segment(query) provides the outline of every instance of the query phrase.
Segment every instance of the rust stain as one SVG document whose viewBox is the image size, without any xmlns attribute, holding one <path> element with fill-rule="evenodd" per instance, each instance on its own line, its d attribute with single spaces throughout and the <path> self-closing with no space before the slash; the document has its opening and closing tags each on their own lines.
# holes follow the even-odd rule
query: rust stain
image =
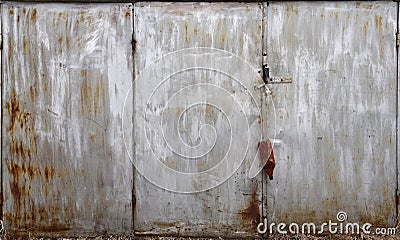
<svg viewBox="0 0 400 240">
<path fill-rule="evenodd" d="M 6 165 L 11 177 L 10 177 L 9 181 L 11 194 L 13 198 L 14 209 L 13 216 L 9 216 L 13 221 L 17 221 L 21 220 L 21 214 L 27 214 L 23 211 L 27 209 L 27 208 L 25 199 L 30 199 L 30 195 L 31 187 L 29 179 L 32 180 L 32 178 L 40 176 L 41 173 L 39 168 L 29 165 L 23 164 L 25 163 L 19 164 L 12 162 Z M 33 219 L 36 219 L 34 214 L 30 217 Z M 30 209 L 35 208 L 33 207 L 31 202 Z M 25 220 L 26 222 L 26 215 Z"/>
<path fill-rule="evenodd" d="M 10 139 L 8 143 L 9 147 L 9 154 L 10 159 L 5 160 L 7 169 L 10 175 L 9 182 L 11 195 L 13 198 L 13 205 L 14 203 L 12 220 L 17 222 L 16 225 L 21 226 L 19 222 L 24 214 L 24 221 L 33 217 L 25 212 L 32 206 L 25 206 L 30 203 L 30 192 L 32 188 L 31 183 L 32 179 L 41 175 L 41 171 L 38 166 L 32 166 L 31 163 L 33 156 L 37 154 L 37 147 L 36 143 L 37 139 L 35 135 L 34 126 L 34 118 L 32 114 L 24 110 L 20 101 L 14 88 L 11 91 L 10 101 L 5 104 L 9 118 L 9 123 L 6 129 Z M 29 89 L 29 93 L 32 103 L 36 94 L 35 87 L 31 86 Z"/>
<path fill-rule="evenodd" d="M 35 86 L 30 86 L 29 90 L 30 94 L 30 99 L 33 103 L 34 102 L 37 95 L 36 89 Z"/>
<path fill-rule="evenodd" d="M 188 29 L 188 24 L 189 23 L 185 22 L 185 42 L 189 42 Z"/>
<path fill-rule="evenodd" d="M 367 34 L 368 24 L 369 24 L 368 21 L 366 21 L 363 26 L 363 30 L 365 34 Z"/>
<path fill-rule="evenodd" d="M 375 25 L 380 29 L 382 26 L 382 16 L 375 16 Z"/>
<path fill-rule="evenodd" d="M 11 16 L 12 15 L 14 14 L 14 11 L 12 7 L 9 12 Z"/>
<path fill-rule="evenodd" d="M 334 11 L 330 11 L 332 12 L 329 12 L 329 16 L 332 17 L 334 17 L 337 23 L 338 19 L 338 12 Z"/>
<path fill-rule="evenodd" d="M 47 93 L 48 91 L 48 82 L 46 81 L 41 81 L 44 83 L 42 85 L 44 93 Z"/>
<path fill-rule="evenodd" d="M 194 35 L 197 35 L 198 33 L 198 26 L 195 26 L 193 31 Z"/>
<path fill-rule="evenodd" d="M 160 227 L 174 227 L 179 225 L 179 222 L 168 222 L 158 221 L 154 221 L 153 224 Z"/>
<path fill-rule="evenodd" d="M 10 61 L 12 61 L 13 57 L 12 53 L 13 54 L 12 48 L 13 50 L 13 45 L 12 41 L 8 41 L 8 47 L 9 51 L 8 52 L 8 56 L 7 56 Z"/>
<path fill-rule="evenodd" d="M 45 178 L 47 181 L 47 182 L 52 179 L 54 178 L 55 172 L 54 168 L 52 167 L 48 167 L 46 166 L 44 170 L 44 174 Z"/>
<path fill-rule="evenodd" d="M 38 232 L 47 232 L 52 233 L 65 232 L 73 230 L 72 228 L 61 224 L 56 222 L 57 223 L 53 223 L 49 226 L 45 226 L 39 227 Z"/>
<path fill-rule="evenodd" d="M 41 172 L 39 168 L 40 167 L 28 165 L 24 163 L 20 164 L 19 164 L 12 162 L 8 164 L 7 163 L 7 168 L 11 175 L 17 178 L 19 178 L 19 176 L 30 177 L 28 178 L 32 179 L 41 175 Z"/>
<path fill-rule="evenodd" d="M 251 195 L 250 201 L 246 208 L 242 209 L 239 213 L 241 215 L 242 219 L 246 221 L 246 224 L 250 224 L 249 223 L 256 229 L 260 221 L 260 217 L 259 204 L 257 197 L 257 188 L 255 187 Z"/>
<path fill-rule="evenodd" d="M 13 197 L 14 209 L 17 211 L 13 214 L 15 214 L 15 218 L 18 219 L 20 218 L 20 209 L 22 194 L 22 192 L 25 192 L 25 189 L 20 188 L 20 173 L 22 169 L 19 165 L 15 164 L 10 164 L 6 166 L 8 170 L 11 174 L 10 183 L 10 190 Z M 24 185 L 21 186 L 24 187 Z"/>
<path fill-rule="evenodd" d="M 372 9 L 373 7 L 373 5 L 371 4 L 365 4 L 360 2 L 356 2 L 355 7 L 356 5 L 356 9 L 357 8 Z"/>
<path fill-rule="evenodd" d="M 81 73 L 82 80 L 82 84 L 80 87 L 81 106 L 81 112 L 82 114 L 88 111 L 90 112 L 91 107 L 90 103 L 90 99 L 92 99 L 91 85 L 89 83 L 87 78 L 87 74 L 86 70 L 82 70 Z"/>
<path fill-rule="evenodd" d="M 97 115 L 97 113 L 99 102 L 99 94 L 100 90 L 99 87 L 99 83 L 96 83 L 96 85 L 94 91 L 94 100 L 93 98 L 94 104 L 94 114 Z"/>
<path fill-rule="evenodd" d="M 93 16 L 89 15 L 87 16 L 86 17 L 86 21 L 89 25 L 90 26 L 94 21 L 94 20 Z"/>
<path fill-rule="evenodd" d="M 99 103 L 101 99 L 104 99 L 104 92 L 103 83 L 100 79 L 99 81 L 97 81 L 95 86 L 94 93 L 94 111 L 95 115 L 97 115 L 99 106 Z"/>
<path fill-rule="evenodd" d="M 94 142 L 95 140 L 95 135 L 91 135 L 90 137 L 89 135 L 89 140 L 90 142 Z"/>
<path fill-rule="evenodd" d="M 220 36 L 219 41 L 220 39 L 220 44 L 223 46 L 225 43 L 225 35 L 223 32 Z"/>
<path fill-rule="evenodd" d="M 39 168 L 37 167 L 28 166 L 27 171 L 28 174 L 30 179 L 32 179 L 33 178 L 41 175 L 41 172 Z"/>
<path fill-rule="evenodd" d="M 66 39 L 66 48 L 69 49 L 70 49 L 70 37 L 67 36 Z"/>
<path fill-rule="evenodd" d="M 7 129 L 11 139 L 10 152 L 13 157 L 19 157 L 23 158 L 27 157 L 31 159 L 32 149 L 35 154 L 37 152 L 36 147 L 36 139 L 34 136 L 34 123 L 32 114 L 21 109 L 19 100 L 16 95 L 15 89 L 12 88 L 11 99 L 6 105 L 7 110 L 9 118 L 9 125 Z M 22 132 L 26 133 L 24 137 L 20 137 L 21 133 Z"/>
<path fill-rule="evenodd" d="M 298 13 L 299 9 L 295 6 L 292 5 L 294 4 L 289 4 L 288 6 L 287 4 L 286 13 L 289 17 L 290 12 L 291 13 L 295 13 L 297 16 L 299 12 Z"/>
<path fill-rule="evenodd" d="M 33 8 L 31 18 L 32 21 L 36 21 L 37 16 L 37 12 L 35 8 L 34 10 Z"/>
<path fill-rule="evenodd" d="M 105 94 L 102 80 L 100 79 L 96 79 L 96 82 L 92 82 L 90 78 L 87 77 L 87 71 L 82 69 L 81 73 L 82 83 L 80 87 L 81 110 L 81 114 L 87 113 L 91 113 L 93 112 L 96 116 L 99 111 L 99 108 L 104 101 L 104 94 Z"/>
<path fill-rule="evenodd" d="M 28 53 L 27 46 L 27 42 L 24 36 L 23 41 L 23 51 L 24 55 L 27 55 Z"/>
<path fill-rule="evenodd" d="M 45 208 L 41 207 L 39 207 L 38 212 L 41 219 L 47 219 L 47 210 L 46 212 Z"/>
</svg>

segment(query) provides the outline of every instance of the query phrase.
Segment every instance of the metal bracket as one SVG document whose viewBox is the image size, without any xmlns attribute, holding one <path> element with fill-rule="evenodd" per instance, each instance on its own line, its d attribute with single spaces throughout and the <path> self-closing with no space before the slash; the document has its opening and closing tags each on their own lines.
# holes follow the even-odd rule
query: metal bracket
<svg viewBox="0 0 400 240">
<path fill-rule="evenodd" d="M 292 79 L 289 77 L 281 77 L 283 78 L 275 77 L 270 77 L 269 67 L 265 64 L 264 66 L 263 64 L 263 80 L 265 84 L 270 84 L 287 83 L 292 83 Z"/>
<path fill-rule="evenodd" d="M 263 80 L 264 84 L 269 84 L 286 83 L 292 83 L 292 79 L 289 77 L 281 77 L 283 78 L 275 77 L 270 77 L 270 70 L 267 64 L 267 56 L 265 53 L 263 56 L 263 69 L 262 67 L 263 73 Z"/>
<path fill-rule="evenodd" d="M 398 33 L 400 32 L 396 33 L 396 47 L 399 47 L 400 45 L 400 33 Z"/>
</svg>

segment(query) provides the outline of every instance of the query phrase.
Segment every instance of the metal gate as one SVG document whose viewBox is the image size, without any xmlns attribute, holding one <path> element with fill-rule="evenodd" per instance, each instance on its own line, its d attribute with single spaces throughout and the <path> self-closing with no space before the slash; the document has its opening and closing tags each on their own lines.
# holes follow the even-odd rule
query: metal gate
<svg viewBox="0 0 400 240">
<path fill-rule="evenodd" d="M 2 79 L 1 83 L 2 119 L 2 204 L 5 229 L 11 234 L 71 235 L 114 234 L 174 234 L 193 236 L 257 236 L 257 225 L 266 216 L 270 222 L 299 223 L 312 222 L 316 224 L 336 219 L 336 212 L 345 211 L 351 222 L 369 222 L 376 226 L 392 226 L 396 218 L 397 161 L 398 93 L 396 34 L 398 26 L 398 3 L 390 2 L 178 3 L 90 4 L 18 3 L 6 2 L 2 5 Z M 263 138 L 272 140 L 277 163 L 273 181 L 268 181 L 263 173 L 249 179 L 250 166 L 257 160 L 257 142 Z M 261 75 L 263 63 L 270 66 L 270 77 L 267 91 L 263 90 Z"/>
<path fill-rule="evenodd" d="M 255 3 L 248 4 L 236 3 L 138 3 L 134 5 L 135 71 L 134 101 L 135 131 L 135 164 L 141 174 L 136 174 L 134 179 L 136 204 L 134 218 L 134 229 L 137 234 L 161 233 L 186 235 L 257 236 L 256 228 L 261 218 L 262 182 L 261 175 L 253 179 L 249 179 L 248 170 L 257 150 L 257 134 L 248 139 L 249 133 L 248 128 L 256 128 L 261 137 L 261 119 L 257 109 L 260 105 L 261 96 L 253 87 L 263 82 L 256 71 L 261 69 L 262 41 L 262 5 Z M 244 160 L 243 165 L 237 164 Z"/>
<path fill-rule="evenodd" d="M 317 223 L 336 219 L 336 214 L 340 211 L 346 212 L 350 222 L 366 222 L 381 226 L 394 225 L 396 210 L 396 93 L 397 89 L 396 72 L 396 54 L 397 2 L 300 2 L 294 3 L 271 3 L 265 10 L 267 29 L 267 40 L 268 62 L 271 67 L 271 76 L 278 78 L 291 78 L 293 83 L 271 84 L 271 90 L 274 100 L 278 120 L 273 128 L 279 129 L 274 149 L 277 160 L 277 180 L 268 184 L 268 216 L 271 221 L 294 222 L 303 223 L 311 220 Z"/>
<path fill-rule="evenodd" d="M 128 4 L 106 5 L 92 5 L 5 3 L 2 7 L 3 35 L 2 90 L 3 113 L 2 130 L 2 156 L 4 196 L 4 223 L 8 233 L 17 232 L 21 234 L 35 233 L 62 234 L 103 234 L 109 231 L 116 233 L 130 233 L 132 224 L 132 165 L 124 148 L 119 102 L 123 101 L 132 78 L 132 51 L 131 47 L 132 25 L 131 16 L 132 6 Z"/>
</svg>

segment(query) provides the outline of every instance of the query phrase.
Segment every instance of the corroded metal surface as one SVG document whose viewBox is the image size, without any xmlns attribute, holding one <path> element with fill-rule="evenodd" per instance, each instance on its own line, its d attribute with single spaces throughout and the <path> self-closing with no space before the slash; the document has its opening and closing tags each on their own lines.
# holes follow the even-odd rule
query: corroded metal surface
<svg viewBox="0 0 400 240">
<path fill-rule="evenodd" d="M 152 103 L 171 98 L 187 86 L 198 83 L 212 83 L 222 87 L 240 99 L 240 103 L 249 107 L 252 99 L 242 96 L 247 90 L 228 77 L 231 73 L 241 77 L 240 81 L 252 88 L 262 79 L 252 79 L 249 72 L 245 72 L 242 65 L 230 65 L 230 71 L 225 75 L 204 71 L 183 71 L 163 81 L 161 71 L 170 71 L 176 65 L 182 65 L 189 56 L 185 56 L 166 63 L 159 69 L 154 69 L 150 78 L 141 79 L 135 82 L 135 124 L 136 157 L 138 161 L 150 158 L 152 153 L 157 151 L 161 152 L 161 160 L 165 165 L 178 171 L 204 171 L 218 164 L 229 149 L 230 138 L 229 127 L 233 126 L 223 120 L 222 112 L 232 107 L 232 103 L 221 97 L 217 103 L 223 109 L 220 111 L 211 106 L 202 105 L 196 108 L 190 108 L 189 103 L 195 97 L 202 94 L 206 97 L 212 90 L 196 90 L 187 95 L 174 105 L 165 107 Z M 238 55 L 255 68 L 261 68 L 261 55 L 262 11 L 259 4 L 219 3 L 136 3 L 134 9 L 135 39 L 136 43 L 135 58 L 135 72 L 137 76 L 154 61 L 164 55 L 177 50 L 193 47 L 210 47 L 226 50 Z M 134 222 L 134 227 L 137 234 L 149 233 L 209 236 L 257 236 L 256 228 L 261 216 L 261 175 L 251 181 L 248 177 L 249 164 L 245 164 L 228 180 L 216 188 L 199 193 L 181 194 L 161 189 L 151 183 L 140 174 L 136 174 L 135 179 L 136 204 Z M 167 120 L 178 122 L 182 118 L 184 127 L 166 133 L 172 135 L 170 144 L 180 143 L 177 150 L 184 152 L 184 143 L 199 145 L 197 139 L 202 135 L 200 126 L 205 123 L 214 125 L 218 137 L 216 144 L 208 154 L 195 160 L 185 159 L 170 151 L 169 146 L 165 144 L 163 136 L 156 133 L 157 123 L 152 123 L 150 117 L 142 117 L 149 113 L 154 114 L 162 111 Z M 165 182 L 173 180 L 176 185 L 192 186 L 199 189 L 208 179 L 199 179 L 193 182 L 184 182 L 177 179 L 164 178 Z M 148 148 L 148 141 L 140 132 L 146 130 L 146 124 L 151 124 L 155 128 L 148 134 L 157 136 Z M 246 122 L 241 122 L 234 126 L 243 129 L 233 134 L 244 133 L 240 136 L 244 145 L 248 144 L 245 130 L 248 126 Z M 155 90 L 154 99 L 147 99 L 144 94 L 148 87 L 160 82 L 160 86 Z M 219 53 L 210 54 L 209 60 L 216 63 L 221 59 Z M 258 139 L 250 144 L 249 155 L 257 149 Z M 157 172 L 159 167 L 150 164 L 145 167 Z M 244 154 L 240 150 L 233 148 L 237 155 Z M 198 60 L 198 66 L 204 66 L 204 61 Z M 145 111 L 146 104 L 151 106 L 149 112 Z M 255 94 L 257 102 L 262 95 Z M 201 137 L 212 137 L 212 133 Z M 237 115 L 232 116 L 234 123 Z M 165 123 L 160 119 L 159 125 Z M 228 56 L 225 61 L 230 61 Z M 230 159 L 232 165 L 234 159 Z M 193 56 L 199 55 L 194 52 Z"/>
<path fill-rule="evenodd" d="M 123 102 L 127 89 L 132 80 L 132 51 L 131 47 L 132 21 L 130 4 L 106 5 L 19 4 L 15 3 L 5 3 L 2 7 L 3 28 L 4 32 L 2 101 L 3 115 L 2 156 L 4 196 L 4 223 L 8 232 L 30 233 L 45 232 L 53 234 L 61 233 L 65 234 L 104 233 L 108 231 L 115 233 L 127 233 L 131 231 L 132 221 L 131 189 L 132 181 L 132 167 L 123 145 L 121 125 L 121 108 L 118 102 Z"/>
<path fill-rule="evenodd" d="M 369 222 L 377 226 L 394 225 L 395 212 L 396 166 L 396 65 L 395 42 L 397 3 L 389 2 L 335 2 L 331 3 L 317 2 L 291 3 L 271 3 L 266 9 L 268 61 L 272 77 L 292 77 L 292 84 L 271 84 L 271 89 L 277 112 L 277 126 L 269 126 L 277 129 L 278 133 L 274 148 L 277 164 L 274 176 L 275 181 L 268 185 L 268 214 L 270 221 L 283 222 L 325 222 L 330 219 L 335 220 L 337 211 L 347 211 L 349 221 Z"/>
<path fill-rule="evenodd" d="M 2 66 L 2 152 L 4 215 L 5 229 L 11 234 L 46 233 L 50 235 L 125 233 L 135 230 L 137 234 L 172 234 L 206 236 L 257 236 L 257 224 L 266 213 L 270 222 L 320 223 L 335 220 L 337 211 L 346 211 L 351 222 L 367 222 L 384 227 L 394 224 L 396 176 L 396 70 L 395 40 L 397 2 L 289 2 L 264 4 L 264 24 L 261 4 L 252 3 L 136 3 L 133 17 L 131 4 L 42 4 L 5 2 L 2 6 L 3 53 Z M 259 125 L 264 124 L 264 136 L 272 137 L 276 129 L 277 135 L 273 140 L 276 165 L 273 181 L 268 181 L 262 173 L 252 180 L 248 178 L 249 162 L 245 162 L 231 178 L 216 188 L 195 194 L 178 194 L 155 186 L 133 169 L 125 147 L 134 151 L 133 159 L 150 157 L 150 150 L 163 150 L 163 164 L 178 171 L 204 171 L 218 164 L 227 148 L 229 131 L 220 112 L 209 105 L 184 113 L 186 100 L 205 91 L 196 91 L 177 102 L 182 104 L 162 109 L 157 104 L 175 95 L 187 80 L 197 83 L 215 83 L 232 93 L 248 109 L 252 100 L 242 93 L 248 91 L 255 94 L 257 104 L 262 106 L 263 119 L 254 119 Z M 134 76 L 138 75 L 155 60 L 171 52 L 190 47 L 209 47 L 226 50 L 239 56 L 255 69 L 261 69 L 264 48 L 273 78 L 291 79 L 291 83 L 270 85 L 271 95 L 264 99 L 259 91 L 244 88 L 224 74 L 195 71 L 180 72 L 169 79 L 157 79 L 173 65 L 184 64 L 185 57 L 154 70 L 147 80 L 135 82 L 132 99 L 128 93 Z M 145 129 L 145 124 L 173 122 L 181 116 L 185 128 L 171 127 L 171 139 L 195 145 L 211 136 L 201 132 L 199 126 L 210 123 L 221 137 L 208 156 L 194 164 L 167 152 L 170 147 L 162 143 L 162 137 L 158 136 L 151 141 L 153 149 L 143 147 L 147 140 L 137 132 Z M 232 73 L 246 86 L 260 85 L 260 79 L 251 79 L 241 64 L 232 64 Z M 131 104 L 132 118 L 125 119 L 133 135 L 127 135 L 122 122 L 124 100 Z M 147 106 L 154 115 L 163 109 L 167 121 L 151 122 L 146 116 Z M 208 178 L 193 182 L 180 182 L 177 177 L 175 185 L 188 185 L 200 190 Z M 161 83 L 150 102 L 143 94 L 153 83 Z M 234 105 L 217 95 L 223 106 L 231 109 Z M 248 151 L 249 156 L 257 149 L 258 139 Z M 157 166 L 149 164 L 146 168 L 157 172 Z M 223 62 L 224 58 L 216 56 L 212 61 Z M 133 50 L 131 44 L 133 32 L 135 38 Z M 238 155 L 244 153 L 234 148 Z M 264 43 L 261 35 L 264 27 Z"/>
</svg>

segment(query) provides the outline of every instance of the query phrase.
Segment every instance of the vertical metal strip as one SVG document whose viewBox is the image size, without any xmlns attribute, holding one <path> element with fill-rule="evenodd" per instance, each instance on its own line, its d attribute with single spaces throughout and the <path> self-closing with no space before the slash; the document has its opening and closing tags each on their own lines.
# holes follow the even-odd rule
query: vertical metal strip
<svg viewBox="0 0 400 240">
<path fill-rule="evenodd" d="M 132 44 L 131 50 L 132 50 L 132 82 L 132 92 L 133 90 L 132 106 L 135 106 L 135 86 L 134 82 L 136 77 L 135 68 L 135 51 L 136 47 L 135 32 L 135 5 L 133 2 L 132 7 L 132 12 L 131 16 L 132 26 L 132 34 L 131 38 Z M 136 172 L 136 168 L 133 163 L 133 158 L 136 157 L 132 155 L 131 157 L 132 173 L 132 194 L 131 198 L 132 204 L 132 219 L 131 234 L 134 235 L 135 233 L 135 223 L 136 201 L 135 179 Z M 134 134 L 135 129 L 133 127 L 132 139 L 133 139 L 131 148 L 132 146 L 133 150 L 132 153 L 135 153 L 135 138 L 134 140 L 135 132 Z M 136 118 L 132 117 L 132 121 Z M 132 122 L 133 126 L 135 126 L 133 122 Z"/>
<path fill-rule="evenodd" d="M 4 185 L 3 187 L 4 182 L 3 161 L 3 139 L 2 141 L 3 135 L 3 57 L 4 59 L 3 45 L 3 3 L 0 3 L 0 41 L 1 41 L 0 45 L 0 49 L 1 53 L 0 54 L 0 65 L 1 63 L 0 70 L 0 104 L 1 108 L 0 112 L 1 116 L 0 125 L 0 135 L 1 133 L 0 140 L 1 151 L 0 154 L 0 182 L 1 180 L 0 189 L 0 219 L 3 220 L 3 216 L 4 196 Z M 3 224 L 1 224 L 1 228 L 3 228 Z"/>
<path fill-rule="evenodd" d="M 396 227 L 398 223 L 399 207 L 399 196 L 398 198 L 399 192 L 399 160 L 400 162 L 399 155 L 399 149 L 400 145 L 399 140 L 399 136 L 400 132 L 399 127 L 399 91 L 400 91 L 399 86 L 399 48 L 398 44 L 399 28 L 399 2 L 397 2 L 397 8 L 396 39 L 396 90 L 397 88 L 396 97 L 396 164 L 395 162 L 396 168 L 396 188 L 395 192 L 396 216 L 395 215 L 396 221 Z"/>
<path fill-rule="evenodd" d="M 264 209 L 265 196 L 264 198 L 264 176 L 262 171 L 261 173 L 261 220 L 262 222 L 265 216 Z M 264 18 L 264 6 L 261 2 L 260 4 L 262 17 L 261 22 L 262 20 L 261 37 L 261 41 L 262 41 L 261 45 L 262 52 L 261 56 L 263 56 L 264 50 L 264 23 L 265 25 Z M 263 134 L 264 130 L 263 125 L 264 127 L 263 111 L 263 107 L 262 109 L 263 103 L 263 97 L 262 94 L 260 98 L 261 124 L 262 134 L 262 138 L 264 138 Z M 263 58 L 262 60 L 261 58 L 261 66 L 262 64 Z"/>
<path fill-rule="evenodd" d="M 268 3 L 264 2 L 263 1 L 262 10 L 262 56 L 261 65 L 264 64 L 264 58 L 267 54 L 267 40 L 266 36 L 267 32 L 267 23 L 268 25 L 267 19 Z M 264 171 L 261 171 L 262 179 L 262 221 L 264 221 L 264 218 L 268 218 L 268 206 L 267 201 L 268 203 L 267 196 L 268 196 L 267 192 L 268 190 L 266 181 L 267 179 L 264 175 Z M 265 97 L 264 92 L 261 96 L 261 102 L 262 120 L 262 136 L 264 139 L 264 125 L 267 123 L 266 118 L 263 111 L 262 105 L 267 103 L 263 101 L 262 100 Z"/>
</svg>

